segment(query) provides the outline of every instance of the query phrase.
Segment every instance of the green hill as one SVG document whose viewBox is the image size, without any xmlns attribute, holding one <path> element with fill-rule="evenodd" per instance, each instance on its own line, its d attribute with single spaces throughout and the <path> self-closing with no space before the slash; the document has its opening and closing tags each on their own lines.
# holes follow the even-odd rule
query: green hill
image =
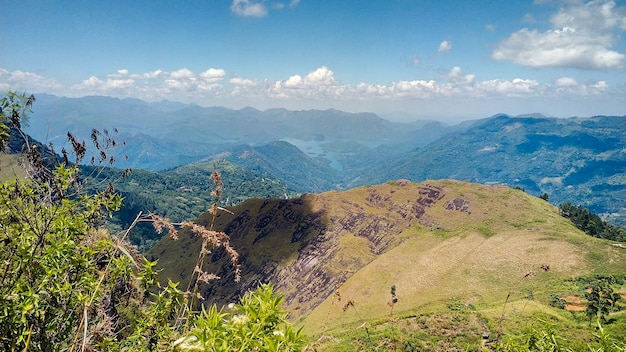
<svg viewBox="0 0 626 352">
<path fill-rule="evenodd" d="M 586 207 L 596 213 L 605 215 L 614 224 L 626 224 L 626 211 L 623 205 L 626 194 L 626 116 L 598 116 L 590 118 L 572 118 L 568 119 L 498 116 L 474 122 L 466 129 L 450 134 L 424 147 L 413 151 L 384 164 L 373 167 L 370 172 L 362 176 L 362 182 L 373 184 L 392 179 L 405 178 L 417 181 L 432 179 L 450 178 L 485 184 L 503 184 L 513 187 L 520 187 L 535 195 L 548 194 L 553 204 L 570 202 Z"/>
<path fill-rule="evenodd" d="M 626 274 L 625 248 L 585 235 L 559 214 L 558 209 L 543 200 L 504 186 L 488 186 L 449 180 L 416 183 L 400 180 L 382 185 L 363 187 L 341 192 L 330 192 L 314 195 L 308 194 L 293 200 L 250 200 L 230 209 L 234 214 L 220 213 L 216 225 L 231 236 L 231 244 L 239 253 L 243 276 L 239 285 L 232 281 L 232 271 L 220 250 L 212 254 L 211 267 L 222 279 L 205 288 L 204 295 L 209 301 L 228 303 L 260 282 L 271 282 L 285 297 L 285 308 L 289 310 L 291 319 L 300 323 L 310 335 L 356 328 L 365 321 L 385 320 L 389 313 L 390 287 L 395 285 L 399 299 L 393 310 L 404 317 L 445 311 L 452 300 L 466 307 L 474 307 L 481 315 L 485 329 L 493 329 L 508 296 L 507 315 L 524 307 L 531 312 L 556 312 L 549 304 L 552 297 L 577 291 L 569 279 L 594 274 Z M 177 243 L 166 237 L 148 253 L 148 258 L 159 258 L 159 267 L 165 275 L 182 282 L 183 287 L 194 267 L 200 243 L 197 238 L 183 235 Z M 358 314 L 341 308 L 349 301 L 358 309 Z M 205 225 L 211 220 L 207 213 L 198 220 Z M 344 302 L 337 306 L 337 291 Z"/>
<path fill-rule="evenodd" d="M 209 177 L 213 171 L 218 171 L 224 179 L 223 192 L 224 203 L 229 205 L 238 204 L 252 197 L 260 198 L 271 197 L 279 198 L 294 197 L 299 194 L 290 189 L 283 181 L 244 169 L 226 161 L 220 160 L 211 162 L 195 163 L 160 172 L 141 170 L 133 170 L 129 176 L 122 177 L 124 170 L 113 168 L 104 168 L 82 167 L 83 173 L 89 176 L 91 184 L 95 184 L 95 189 L 102 186 L 101 182 L 112 182 L 114 187 L 124 198 L 122 209 L 114 214 L 113 222 L 121 229 L 128 228 L 139 212 L 153 212 L 177 222 L 194 219 L 207 210 L 214 200 L 212 192 L 214 186 Z M 143 223 L 131 233 L 130 239 L 133 244 L 138 245 L 141 251 L 148 249 L 163 236 L 155 232 L 150 225 Z"/>
</svg>

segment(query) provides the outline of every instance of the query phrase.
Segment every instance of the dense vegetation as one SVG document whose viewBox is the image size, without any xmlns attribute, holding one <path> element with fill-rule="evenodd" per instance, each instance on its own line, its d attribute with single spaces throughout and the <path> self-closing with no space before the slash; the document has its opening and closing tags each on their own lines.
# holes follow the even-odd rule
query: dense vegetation
<svg viewBox="0 0 626 352">
<path fill-rule="evenodd" d="M 615 241 L 626 242 L 626 228 L 609 224 L 597 215 L 580 205 L 575 207 L 570 201 L 559 205 L 560 212 L 565 217 L 571 220 L 574 225 L 578 228 L 591 236 Z"/>
<path fill-rule="evenodd" d="M 217 246 L 225 249 L 238 273 L 237 254 L 230 246 L 226 234 L 202 227 L 190 222 L 175 224 L 155 215 L 137 217 L 136 221 L 150 221 L 158 228 L 165 228 L 175 237 L 180 227 L 202 238 L 205 249 L 198 254 L 198 265 L 185 292 L 176 283 L 160 284 L 154 267 L 157 262 L 150 262 L 137 253 L 127 240 L 131 227 L 115 235 L 102 228 L 104 220 L 120 207 L 122 200 L 109 183 L 99 192 L 85 192 L 85 184 L 77 166 L 86 155 L 86 143 L 77 141 L 70 135 L 73 151 L 62 151 L 65 160 L 45 160 L 42 154 L 26 142 L 25 155 L 28 177 L 6 181 L 0 188 L 0 349 L 7 351 L 74 351 L 99 350 L 114 351 L 203 350 L 213 351 L 232 350 L 284 351 L 293 351 L 302 348 L 302 337 L 285 319 L 285 313 L 279 307 L 281 299 L 270 286 L 265 285 L 246 295 L 227 311 L 214 306 L 206 310 L 201 308 L 197 287 L 217 278 L 202 269 L 208 250 Z M 10 93 L 1 101 L 0 130 L 20 129 L 20 122 L 25 121 L 35 97 Z M 108 163 L 107 147 L 114 144 L 111 139 L 100 140 L 95 138 L 93 145 L 102 157 L 93 164 Z M 219 199 L 221 183 L 218 173 L 214 173 L 215 191 Z M 0 134 L 0 147 L 6 147 L 9 134 Z M 215 202 L 211 209 L 215 215 L 219 207 Z M 66 161 L 71 153 L 76 159 L 71 163 Z"/>
<path fill-rule="evenodd" d="M 214 198 L 210 176 L 214 170 L 222 174 L 223 184 L 222 205 L 236 205 L 250 198 L 277 198 L 294 197 L 298 195 L 287 187 L 282 181 L 265 177 L 238 167 L 226 161 L 213 161 L 213 162 L 189 164 L 175 169 L 158 172 L 139 170 L 133 170 L 129 173 L 117 168 L 101 168 L 97 170 L 94 166 L 81 166 L 81 174 L 86 175 L 94 175 L 89 182 L 90 188 L 96 189 L 104 183 L 111 182 L 117 191 L 124 199 L 122 207 L 113 216 L 111 222 L 118 231 L 131 225 L 139 212 L 155 212 L 176 222 L 195 219 L 207 210 Z M 138 224 L 129 237 L 130 242 L 138 247 L 140 252 L 144 252 L 153 246 L 162 237 L 148 224 Z"/>
</svg>

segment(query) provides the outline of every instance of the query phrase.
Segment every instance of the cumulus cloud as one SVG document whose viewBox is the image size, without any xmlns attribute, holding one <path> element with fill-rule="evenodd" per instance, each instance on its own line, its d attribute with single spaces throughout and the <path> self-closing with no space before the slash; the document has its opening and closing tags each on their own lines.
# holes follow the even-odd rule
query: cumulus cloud
<svg viewBox="0 0 626 352">
<path fill-rule="evenodd" d="M 284 86 L 288 88 L 296 88 L 300 87 L 303 83 L 303 80 L 301 76 L 299 75 L 294 75 L 290 77 L 284 82 Z"/>
<path fill-rule="evenodd" d="M 249 79 L 245 79 L 237 77 L 236 77 L 229 79 L 229 83 L 230 83 L 236 86 L 253 87 L 258 86 L 258 82 L 254 80 Z"/>
<path fill-rule="evenodd" d="M 72 89 L 78 90 L 82 90 L 87 92 L 104 94 L 112 90 L 116 90 L 130 88 L 135 84 L 135 80 L 130 78 L 123 79 L 121 78 L 113 78 L 111 77 L 119 77 L 119 75 L 115 73 L 113 74 L 109 74 L 107 80 L 102 80 L 95 76 L 92 76 L 78 84 L 72 86 Z"/>
<path fill-rule="evenodd" d="M 492 58 L 496 60 L 511 61 L 520 65 L 534 67 L 554 67 L 575 68 L 593 70 L 618 69 L 623 67 L 626 55 L 611 49 L 617 39 L 617 33 L 626 30 L 626 7 L 617 7 L 614 1 L 592 1 L 584 4 L 579 2 L 569 3 L 550 18 L 552 28 L 546 31 L 524 28 L 514 33 L 498 45 L 492 53 Z"/>
<path fill-rule="evenodd" d="M 13 90 L 23 90 L 30 91 L 34 89 L 38 91 L 44 91 L 53 92 L 62 87 L 57 81 L 34 73 L 26 72 L 20 70 L 10 71 L 0 68 L 0 90 L 4 91 Z"/>
<path fill-rule="evenodd" d="M 182 69 L 177 70 L 170 73 L 170 77 L 173 79 L 194 79 L 196 78 L 194 72 L 186 68 L 182 68 Z"/>
<path fill-rule="evenodd" d="M 268 13 L 267 7 L 261 1 L 247 0 L 233 0 L 231 7 L 231 11 L 238 15 L 242 16 L 251 17 L 265 17 Z"/>
<path fill-rule="evenodd" d="M 465 74 L 463 73 L 461 68 L 457 66 L 455 66 L 448 72 L 447 77 L 448 81 L 451 82 L 457 83 L 473 84 L 475 79 L 475 75 L 473 74 Z"/>
<path fill-rule="evenodd" d="M 163 75 L 165 73 L 161 70 L 156 70 L 154 71 L 142 74 L 141 76 L 144 78 L 152 79 L 157 78 Z"/>
<path fill-rule="evenodd" d="M 334 72 L 324 66 L 323 66 L 310 73 L 305 76 L 304 81 L 306 84 L 317 85 L 331 85 L 335 83 Z"/>
<path fill-rule="evenodd" d="M 445 40 L 440 43 L 438 50 L 439 53 L 445 53 L 450 51 L 452 47 L 452 45 L 449 41 Z"/>
<path fill-rule="evenodd" d="M 499 79 L 489 80 L 477 83 L 476 88 L 477 88 L 477 92 L 485 94 L 496 94 L 509 97 L 534 96 L 540 95 L 545 88 L 540 83 L 535 80 L 529 79 L 516 78 L 512 80 Z"/>
<path fill-rule="evenodd" d="M 539 99 L 545 101 L 546 106 L 554 106 L 554 99 L 566 99 L 570 101 L 583 101 L 585 97 L 620 96 L 619 87 L 612 87 L 604 80 L 580 82 L 571 77 L 560 77 L 551 82 L 540 82 L 534 79 L 521 77 L 511 79 L 499 78 L 479 81 L 475 74 L 465 72 L 457 65 L 435 79 L 406 79 L 384 84 L 361 82 L 355 85 L 343 83 L 329 67 L 321 66 L 307 73 L 297 73 L 280 80 L 261 80 L 235 76 L 228 79 L 225 69 L 211 68 L 198 72 L 183 68 L 172 71 L 156 70 L 145 73 L 137 73 L 124 69 L 101 76 L 91 76 L 76 84 L 64 87 L 44 77 L 29 72 L 0 70 L 0 89 L 11 90 L 21 87 L 30 92 L 44 92 L 67 96 L 106 95 L 122 98 L 131 97 L 152 101 L 165 99 L 228 106 L 234 104 L 269 106 L 301 106 L 306 103 L 311 107 L 331 107 L 344 108 L 352 106 L 374 106 L 378 104 L 441 104 L 440 109 L 448 109 L 454 106 L 459 107 L 459 101 L 483 102 L 493 110 L 493 102 L 506 101 L 522 107 L 529 106 L 522 102 Z M 55 84 L 56 90 L 47 89 Z"/>
<path fill-rule="evenodd" d="M 570 77 L 560 77 L 562 78 L 558 78 L 555 82 L 555 85 L 558 87 L 568 87 L 577 86 L 579 83 L 574 79 Z"/>
<path fill-rule="evenodd" d="M 224 79 L 226 75 L 226 74 L 225 70 L 221 69 L 209 68 L 209 69 L 201 73 L 200 72 L 200 77 L 204 80 L 210 82 L 216 82 Z"/>
</svg>

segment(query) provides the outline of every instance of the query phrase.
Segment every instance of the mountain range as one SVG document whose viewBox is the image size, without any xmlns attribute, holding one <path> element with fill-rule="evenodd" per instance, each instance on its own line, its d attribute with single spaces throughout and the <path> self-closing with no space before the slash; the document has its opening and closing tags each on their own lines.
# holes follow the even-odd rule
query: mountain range
<svg viewBox="0 0 626 352">
<path fill-rule="evenodd" d="M 336 110 L 291 111 L 283 109 L 258 110 L 249 108 L 239 110 L 183 104 L 165 101 L 150 103 L 139 100 L 104 97 L 64 98 L 42 94 L 37 99 L 27 132 L 36 139 L 64 146 L 67 130 L 87 140 L 93 128 L 119 131 L 117 138 L 125 141 L 125 146 L 120 148 L 116 166 L 150 170 L 165 170 L 187 164 L 224 160 L 268 178 L 283 180 L 292 191 L 303 193 L 345 189 L 397 179 L 420 181 L 431 179 L 457 179 L 486 184 L 501 184 L 521 188 L 534 195 L 546 194 L 554 204 L 570 201 L 588 208 L 616 224 L 626 224 L 626 116 L 598 116 L 587 118 L 549 118 L 536 114 L 514 117 L 503 114 L 450 126 L 434 121 L 418 121 L 411 123 L 398 123 L 385 120 L 372 113 L 349 113 Z"/>
</svg>

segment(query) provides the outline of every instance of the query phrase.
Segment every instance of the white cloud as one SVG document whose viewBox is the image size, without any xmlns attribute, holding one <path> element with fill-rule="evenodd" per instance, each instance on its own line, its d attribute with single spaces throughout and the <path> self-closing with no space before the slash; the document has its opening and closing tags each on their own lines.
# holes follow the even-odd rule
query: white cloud
<svg viewBox="0 0 626 352">
<path fill-rule="evenodd" d="M 150 79 L 157 78 L 163 75 L 165 73 L 161 70 L 156 70 L 151 72 L 145 73 L 142 75 L 141 75 L 142 77 Z"/>
<path fill-rule="evenodd" d="M 453 67 L 436 79 L 405 79 L 385 84 L 361 82 L 355 85 L 342 83 L 328 67 L 322 66 L 308 73 L 294 74 L 283 80 L 264 80 L 236 77 L 225 80 L 226 71 L 218 68 L 211 68 L 199 73 L 184 68 L 169 72 L 160 70 L 144 73 L 136 73 L 125 70 L 118 70 L 100 77 L 92 76 L 74 85 L 63 86 L 56 84 L 55 89 L 49 89 L 51 80 L 28 72 L 0 70 L 0 88 L 14 90 L 19 86 L 32 93 L 43 92 L 68 96 L 107 95 L 121 98 L 132 97 L 152 101 L 165 99 L 214 105 L 271 107 L 279 106 L 297 108 L 348 108 L 385 105 L 390 106 L 430 106 L 432 111 L 439 109 L 454 111 L 464 108 L 461 101 L 470 102 L 491 114 L 515 105 L 522 109 L 529 107 L 528 101 L 540 101 L 551 110 L 556 101 L 566 102 L 567 108 L 573 111 L 572 102 L 591 111 L 583 102 L 587 99 L 604 99 L 611 102 L 616 106 L 624 107 L 623 87 L 611 87 L 606 81 L 600 80 L 582 83 L 572 77 L 560 77 L 551 82 L 541 82 L 534 79 L 521 77 L 512 79 L 501 78 L 480 80 L 473 74 L 464 72 L 460 66 Z M 605 110 L 593 112 L 599 115 Z"/>
<path fill-rule="evenodd" d="M 534 67 L 565 67 L 592 70 L 617 69 L 624 66 L 626 55 L 611 49 L 617 39 L 616 32 L 626 30 L 626 9 L 622 7 L 618 8 L 613 1 L 592 1 L 585 4 L 581 3 L 571 3 L 559 10 L 551 19 L 552 29 L 541 32 L 537 30 L 525 28 L 514 33 L 508 38 L 500 43 L 492 53 L 492 58 L 496 60 L 511 61 L 520 65 Z"/>
<path fill-rule="evenodd" d="M 231 6 L 231 10 L 236 14 L 241 16 L 252 17 L 265 17 L 268 13 L 267 9 L 263 2 L 251 0 L 233 0 Z"/>
<path fill-rule="evenodd" d="M 62 87 L 57 81 L 34 73 L 26 72 L 20 70 L 10 71 L 0 68 L 0 90 L 3 91 L 13 90 L 28 91 L 44 91 L 53 92 Z"/>
<path fill-rule="evenodd" d="M 79 84 L 72 87 L 74 89 L 89 89 L 100 88 L 104 86 L 105 84 L 106 83 L 95 76 L 90 76 L 89 78 L 83 81 Z"/>
<path fill-rule="evenodd" d="M 604 91 L 608 89 L 609 87 L 606 81 L 599 81 L 591 85 L 590 86 L 590 87 L 598 91 Z"/>
<path fill-rule="evenodd" d="M 449 71 L 448 76 L 450 78 L 454 79 L 458 78 L 461 74 L 462 71 L 460 67 L 456 66 Z"/>
<path fill-rule="evenodd" d="M 133 86 L 135 82 L 133 79 L 108 79 L 107 82 L 106 87 L 109 88 L 113 89 L 126 88 Z"/>
<path fill-rule="evenodd" d="M 107 77 L 116 78 L 129 76 L 129 70 L 125 69 L 120 69 L 113 73 L 108 74 Z"/>
<path fill-rule="evenodd" d="M 485 94 L 496 94 L 509 97 L 536 96 L 542 94 L 543 88 L 537 81 L 529 79 L 516 78 L 512 80 L 499 79 L 489 80 L 477 83 L 476 88 L 477 88 L 477 92 Z"/>
<path fill-rule="evenodd" d="M 305 76 L 304 80 L 305 84 L 316 85 L 331 85 L 335 83 L 334 75 L 333 71 L 329 70 L 327 67 L 323 66 L 310 73 Z"/>
<path fill-rule="evenodd" d="M 395 96 L 400 97 L 407 97 L 411 96 L 417 98 L 426 98 L 431 97 L 439 92 L 440 92 L 439 85 L 433 80 L 425 81 L 427 80 L 414 80 L 410 81 L 400 81 L 396 83 L 392 84 L 391 91 Z"/>
<path fill-rule="evenodd" d="M 106 80 L 102 80 L 95 76 L 91 76 L 91 77 L 83 81 L 79 84 L 72 86 L 72 89 L 79 90 L 86 90 L 91 92 L 104 93 L 108 92 L 109 90 L 113 90 L 129 88 L 135 84 L 135 80 L 130 78 L 125 79 L 117 78 L 107 78 Z M 113 74 L 114 75 L 108 75 L 108 77 L 115 76 L 117 75 Z"/>
<path fill-rule="evenodd" d="M 301 76 L 299 75 L 294 75 L 290 77 L 284 82 L 284 86 L 288 88 L 296 88 L 300 87 L 303 83 L 303 80 Z"/>
<path fill-rule="evenodd" d="M 289 6 L 291 8 L 293 8 L 297 6 L 300 2 L 300 0 L 291 0 Z"/>
<path fill-rule="evenodd" d="M 445 53 L 450 51 L 452 47 L 452 45 L 449 41 L 445 40 L 440 43 L 438 50 L 439 53 Z"/>
<path fill-rule="evenodd" d="M 231 79 L 230 78 L 229 83 L 238 86 L 250 87 L 254 87 L 258 86 L 258 82 L 253 80 L 240 78 L 239 77 L 235 77 Z"/>
<path fill-rule="evenodd" d="M 568 87 L 577 86 L 579 83 L 574 79 L 570 77 L 560 77 L 562 78 L 558 78 L 555 82 L 555 85 L 558 87 Z"/>
<path fill-rule="evenodd" d="M 186 68 L 182 68 L 182 69 L 177 70 L 170 73 L 170 77 L 173 79 L 195 79 L 196 77 L 194 73 L 190 70 Z"/>
<path fill-rule="evenodd" d="M 200 72 L 200 77 L 204 80 L 210 82 L 216 82 L 224 79 L 226 75 L 226 74 L 225 70 L 221 69 L 209 68 L 209 69 L 201 73 Z"/>
</svg>

